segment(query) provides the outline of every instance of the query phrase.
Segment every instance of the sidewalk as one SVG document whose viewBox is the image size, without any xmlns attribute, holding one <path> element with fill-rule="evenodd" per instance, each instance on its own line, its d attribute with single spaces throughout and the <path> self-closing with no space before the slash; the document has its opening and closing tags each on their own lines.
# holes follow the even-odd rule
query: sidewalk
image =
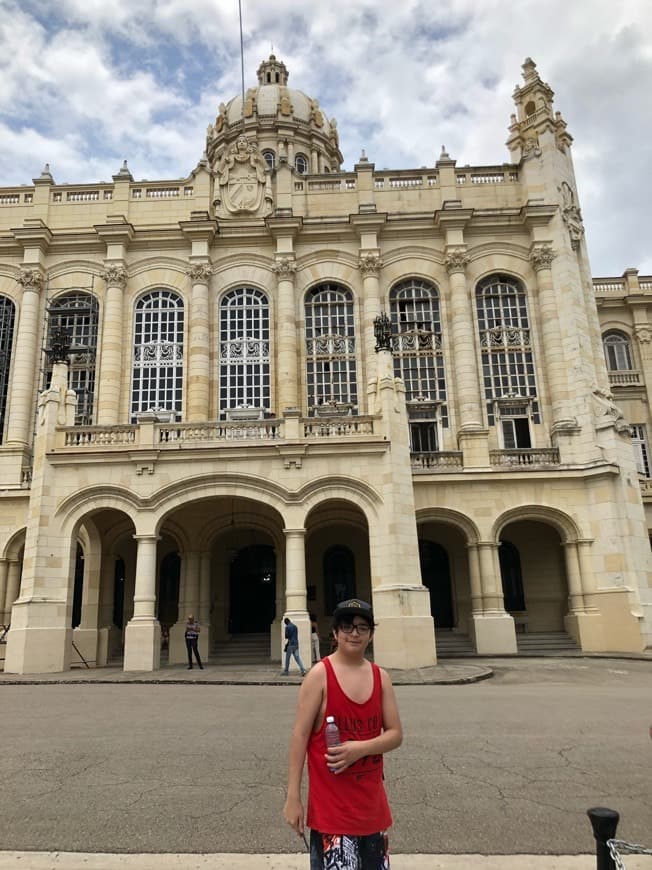
<svg viewBox="0 0 652 870">
<path fill-rule="evenodd" d="M 0 685 L 24 685 L 89 683 L 106 684 L 126 683 L 131 684 L 183 684 L 187 683 L 223 685 L 298 685 L 302 681 L 298 672 L 291 672 L 289 676 L 281 676 L 280 666 L 275 664 L 243 665 L 213 665 L 209 663 L 201 670 L 196 667 L 189 671 L 185 665 L 169 665 L 152 672 L 126 672 L 118 667 L 82 669 L 77 668 L 65 673 L 34 675 L 0 674 Z M 453 664 L 443 663 L 433 667 L 409 670 L 388 670 L 394 685 L 444 685 L 467 684 L 490 678 L 493 674 L 493 669 L 486 664 L 457 662 Z"/>
<path fill-rule="evenodd" d="M 78 853 L 0 852 L 0 870 L 102 870 L 211 870 L 308 870 L 308 854 L 278 855 L 208 854 L 201 855 L 183 854 L 153 854 L 141 855 Z M 471 855 L 397 855 L 391 857 L 391 870 L 596 870 L 596 855 L 559 856 L 555 855 L 519 855 L 497 856 Z M 628 856 L 627 870 L 650 870 L 650 859 L 642 856 Z"/>
<path fill-rule="evenodd" d="M 210 855 L 111 855 L 87 852 L 0 852 L 0 870 L 180 870 L 290 870 L 308 870 L 308 855 L 238 855 L 234 854 Z M 393 855 L 391 859 L 392 870 L 595 870 L 596 862 L 595 855 Z M 644 857 L 632 856 L 627 860 L 627 870 L 649 870 L 650 865 Z"/>
</svg>

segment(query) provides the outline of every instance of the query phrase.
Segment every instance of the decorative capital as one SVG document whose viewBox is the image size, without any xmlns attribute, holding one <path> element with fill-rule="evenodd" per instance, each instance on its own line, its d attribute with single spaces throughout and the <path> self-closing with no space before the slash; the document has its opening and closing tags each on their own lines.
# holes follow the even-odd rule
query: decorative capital
<svg viewBox="0 0 652 870">
<path fill-rule="evenodd" d="M 372 275 L 377 276 L 380 270 L 384 265 L 380 255 L 376 253 L 369 252 L 367 253 L 361 253 L 359 258 L 358 267 L 361 272 L 364 276 Z"/>
<path fill-rule="evenodd" d="M 208 283 L 213 273 L 213 269 L 211 265 L 207 263 L 202 263 L 190 265 L 188 269 L 186 269 L 186 273 L 190 278 L 193 283 Z"/>
<path fill-rule="evenodd" d="M 446 255 L 444 263 L 448 273 L 450 275 L 456 272 L 464 272 L 467 264 L 469 263 L 469 258 L 465 251 L 460 249 L 461 250 L 453 250 Z"/>
<path fill-rule="evenodd" d="M 652 331 L 649 327 L 645 326 L 635 327 L 635 335 L 639 343 L 644 344 L 650 343 L 652 339 Z"/>
<path fill-rule="evenodd" d="M 107 285 L 108 286 L 119 287 L 120 289 L 124 289 L 126 285 L 128 276 L 126 270 L 122 266 L 114 265 L 107 265 L 101 275 Z"/>
<path fill-rule="evenodd" d="M 545 269 L 550 269 L 552 262 L 556 255 L 551 246 L 546 244 L 535 247 L 531 250 L 529 258 L 532 265 L 535 271 L 539 271 Z"/>
<path fill-rule="evenodd" d="M 20 275 L 17 282 L 22 285 L 24 289 L 32 289 L 40 292 L 44 282 L 44 277 L 41 271 L 37 269 L 21 269 Z"/>
<path fill-rule="evenodd" d="M 272 267 L 272 270 L 276 275 L 279 280 L 283 279 L 287 280 L 292 278 L 296 271 L 296 262 L 292 259 L 288 257 L 281 257 L 275 261 Z"/>
</svg>

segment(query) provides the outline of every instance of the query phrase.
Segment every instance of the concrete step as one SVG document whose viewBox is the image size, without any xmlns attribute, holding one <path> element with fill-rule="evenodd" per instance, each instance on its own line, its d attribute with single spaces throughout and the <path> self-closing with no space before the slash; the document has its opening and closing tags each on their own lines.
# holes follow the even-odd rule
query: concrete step
<svg viewBox="0 0 652 870">
<path fill-rule="evenodd" d="M 476 652 L 475 648 L 469 636 L 465 634 L 454 632 L 444 629 L 435 629 L 436 649 L 438 658 L 457 657 L 474 656 Z"/>
<path fill-rule="evenodd" d="M 519 655 L 540 655 L 562 653 L 566 655 L 580 654 L 581 650 L 572 637 L 561 630 L 560 632 L 531 632 L 517 633 L 517 647 Z"/>
<path fill-rule="evenodd" d="M 243 634 L 233 635 L 229 640 L 216 642 L 212 645 L 209 656 L 209 661 L 221 664 L 247 664 L 268 663 L 270 659 L 270 635 L 265 633 Z"/>
</svg>

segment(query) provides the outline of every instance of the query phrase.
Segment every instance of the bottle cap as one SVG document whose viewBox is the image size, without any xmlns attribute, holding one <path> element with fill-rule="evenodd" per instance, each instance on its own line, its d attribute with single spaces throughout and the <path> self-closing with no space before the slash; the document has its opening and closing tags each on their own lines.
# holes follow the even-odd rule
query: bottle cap
<svg viewBox="0 0 652 870">
<path fill-rule="evenodd" d="M 329 724 L 336 722 L 334 716 L 327 716 L 326 718 L 326 722 Z"/>
</svg>

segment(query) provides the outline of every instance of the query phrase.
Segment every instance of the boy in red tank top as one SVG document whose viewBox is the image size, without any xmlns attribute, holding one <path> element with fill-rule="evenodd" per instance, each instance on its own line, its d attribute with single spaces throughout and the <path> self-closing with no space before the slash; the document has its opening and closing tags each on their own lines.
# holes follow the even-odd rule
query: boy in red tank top
<svg viewBox="0 0 652 870">
<path fill-rule="evenodd" d="M 306 756 L 309 774 L 307 825 L 310 829 L 310 869 L 318 870 L 388 870 L 387 830 L 392 821 L 383 782 L 383 754 L 398 747 L 402 741 L 402 729 L 394 691 L 388 674 L 364 657 L 375 628 L 371 605 L 358 599 L 341 602 L 334 611 L 332 631 L 336 646 L 335 651 L 312 668 L 300 688 L 290 747 L 288 786 L 283 818 L 301 836 L 304 832 L 304 810 L 301 800 L 301 782 Z M 324 732 L 327 715 L 334 717 L 340 732 L 340 744 L 327 750 Z"/>
</svg>

